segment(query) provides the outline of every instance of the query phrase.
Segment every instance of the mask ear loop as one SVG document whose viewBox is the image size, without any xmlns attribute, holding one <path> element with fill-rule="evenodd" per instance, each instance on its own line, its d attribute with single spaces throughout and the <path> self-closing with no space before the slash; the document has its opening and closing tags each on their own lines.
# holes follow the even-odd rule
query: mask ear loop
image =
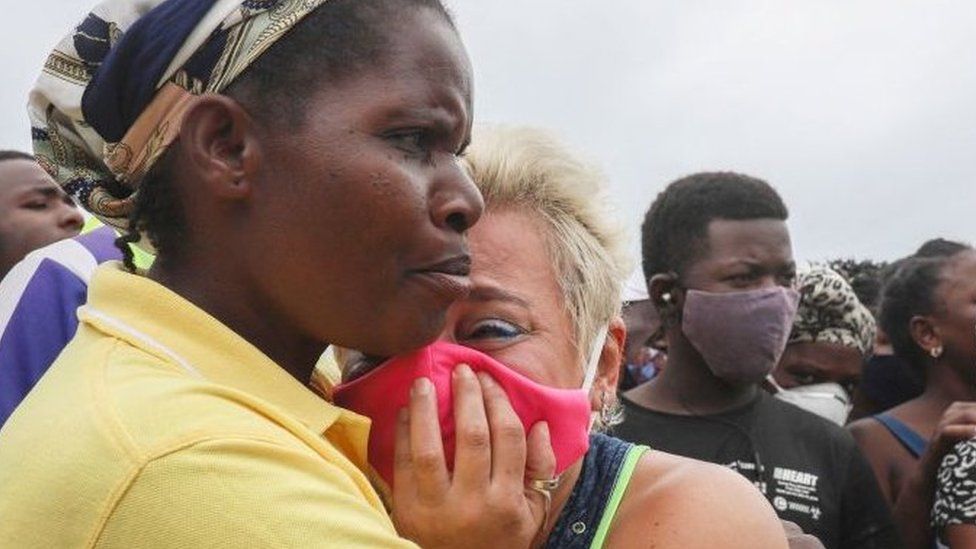
<svg viewBox="0 0 976 549">
<path fill-rule="evenodd" d="M 596 375 L 599 369 L 599 363 L 608 334 L 609 324 L 600 330 L 597 334 L 585 367 L 582 389 L 588 394 L 595 380 Z"/>
<path fill-rule="evenodd" d="M 778 384 L 775 380 L 772 374 L 768 374 L 764 380 L 771 385 L 776 391 L 776 393 L 781 393 L 786 390 Z"/>
</svg>

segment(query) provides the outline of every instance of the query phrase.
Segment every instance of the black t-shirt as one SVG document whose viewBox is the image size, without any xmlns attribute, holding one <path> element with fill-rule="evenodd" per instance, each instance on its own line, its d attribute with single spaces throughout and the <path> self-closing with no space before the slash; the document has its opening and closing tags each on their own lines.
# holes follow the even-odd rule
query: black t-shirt
<svg viewBox="0 0 976 549">
<path fill-rule="evenodd" d="M 893 549 L 901 546 L 888 509 L 869 465 L 846 430 L 826 420 L 762 392 L 753 402 L 736 410 L 709 416 L 684 416 L 652 411 L 621 397 L 626 411 L 625 421 L 614 429 L 614 435 L 631 442 L 647 445 L 658 450 L 728 466 L 746 476 L 760 488 L 781 518 L 797 523 L 805 532 L 818 537 L 827 549 Z"/>
</svg>

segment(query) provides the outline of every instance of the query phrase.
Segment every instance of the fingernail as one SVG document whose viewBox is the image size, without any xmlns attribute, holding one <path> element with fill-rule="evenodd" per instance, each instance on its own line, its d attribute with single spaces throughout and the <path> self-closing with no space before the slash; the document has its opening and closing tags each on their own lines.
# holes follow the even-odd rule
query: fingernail
<svg viewBox="0 0 976 549">
<path fill-rule="evenodd" d="M 541 421 L 541 428 L 544 433 L 546 438 L 549 439 L 550 437 L 550 433 L 549 426 L 547 421 Z"/>
<path fill-rule="evenodd" d="M 412 394 L 416 396 L 424 396 L 430 393 L 431 389 L 431 384 L 429 379 L 425 377 L 421 377 L 416 379 L 413 385 L 412 390 Z"/>
<path fill-rule="evenodd" d="M 470 379 L 473 374 L 473 372 L 470 367 L 466 364 L 461 363 L 453 371 L 454 377 L 459 378 L 466 378 Z"/>
</svg>

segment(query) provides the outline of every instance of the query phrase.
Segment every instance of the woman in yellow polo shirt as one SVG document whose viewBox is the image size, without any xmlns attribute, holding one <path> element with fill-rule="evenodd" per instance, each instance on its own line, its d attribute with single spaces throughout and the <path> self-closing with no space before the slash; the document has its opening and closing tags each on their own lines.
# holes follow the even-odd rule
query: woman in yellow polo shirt
<svg viewBox="0 0 976 549">
<path fill-rule="evenodd" d="M 405 547 L 364 474 L 367 421 L 318 399 L 306 386 L 316 359 L 330 343 L 388 356 L 432 341 L 443 325 L 446 308 L 468 290 L 469 259 L 463 233 L 482 215 L 482 199 L 458 163 L 471 127 L 472 69 L 451 19 L 438 0 L 109 0 L 97 6 L 51 54 L 31 96 L 32 135 L 38 160 L 72 196 L 103 220 L 156 249 L 157 259 L 147 273 L 111 264 L 94 271 L 77 335 L 0 432 L 0 547 Z M 451 477 L 429 457 L 440 454 L 440 440 L 424 430 L 431 417 L 429 386 L 419 383 L 408 416 L 412 436 L 403 458 L 414 475 L 412 490 L 396 494 L 394 510 L 400 532 L 426 547 L 492 545 L 502 535 L 514 546 L 527 544 L 543 518 L 538 496 L 523 495 L 523 477 L 549 478 L 545 428 L 534 429 L 529 446 L 521 436 L 504 444 L 460 444 L 458 461 L 506 463 L 502 476 L 479 469 Z M 458 424 L 479 431 L 518 423 L 501 392 L 469 375 L 456 379 Z"/>
</svg>

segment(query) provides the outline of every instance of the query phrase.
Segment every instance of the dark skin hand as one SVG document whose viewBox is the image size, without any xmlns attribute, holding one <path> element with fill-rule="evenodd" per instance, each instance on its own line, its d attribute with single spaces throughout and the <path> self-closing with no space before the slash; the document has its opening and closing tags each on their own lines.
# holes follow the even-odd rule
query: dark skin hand
<svg viewBox="0 0 976 549">
<path fill-rule="evenodd" d="M 949 406 L 939 421 L 927 449 L 901 487 L 900 496 L 894 505 L 893 515 L 902 532 L 902 536 L 907 549 L 926 549 L 930 547 L 934 533 L 930 526 L 929 518 L 932 507 L 938 469 L 943 458 L 957 442 L 976 436 L 976 402 L 955 402 Z"/>
<path fill-rule="evenodd" d="M 976 358 L 976 252 L 964 252 L 954 257 L 942 272 L 942 281 L 935 290 L 935 298 L 939 305 L 933 315 L 913 317 L 911 324 L 912 337 L 920 348 L 927 353 L 936 348 L 944 349 L 940 357 L 927 359 L 925 390 L 921 396 L 892 409 L 888 412 L 930 441 L 927 451 L 917 460 L 877 421 L 867 418 L 852 423 L 849 428 L 873 468 L 886 497 L 894 504 L 896 523 L 901 525 L 907 547 L 927 547 L 933 536 L 928 524 L 937 469 L 946 452 L 957 442 L 976 434 L 976 389 L 976 373 L 973 368 Z"/>
<path fill-rule="evenodd" d="M 976 549 L 976 525 L 950 525 L 945 530 L 945 541 L 950 549 Z"/>
<path fill-rule="evenodd" d="M 718 293 L 738 292 L 779 286 L 790 287 L 795 277 L 795 264 L 788 230 L 784 221 L 770 219 L 740 221 L 714 220 L 708 226 L 707 244 L 700 256 L 693 260 L 679 280 L 672 274 L 657 274 L 650 280 L 650 295 L 667 327 L 668 367 L 653 380 L 628 392 L 626 397 L 648 409 L 675 414 L 714 414 L 737 408 L 751 401 L 759 389 L 757 384 L 732 384 L 713 375 L 702 357 L 680 330 L 680 315 L 684 302 L 686 288 Z M 670 294 L 670 300 L 665 299 L 665 294 Z"/>
</svg>

